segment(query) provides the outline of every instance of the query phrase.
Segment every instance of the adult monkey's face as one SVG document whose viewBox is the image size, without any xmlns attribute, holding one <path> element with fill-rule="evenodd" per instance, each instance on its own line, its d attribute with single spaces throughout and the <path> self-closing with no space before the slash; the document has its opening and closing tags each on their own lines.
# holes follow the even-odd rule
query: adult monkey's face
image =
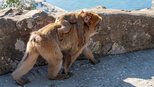
<svg viewBox="0 0 154 87">
<path fill-rule="evenodd" d="M 94 33 L 98 31 L 101 27 L 101 23 L 102 19 L 98 14 L 90 12 L 86 12 L 82 11 L 80 14 L 82 17 L 84 21 L 88 26 L 90 28 L 91 32 L 95 32 Z"/>
</svg>

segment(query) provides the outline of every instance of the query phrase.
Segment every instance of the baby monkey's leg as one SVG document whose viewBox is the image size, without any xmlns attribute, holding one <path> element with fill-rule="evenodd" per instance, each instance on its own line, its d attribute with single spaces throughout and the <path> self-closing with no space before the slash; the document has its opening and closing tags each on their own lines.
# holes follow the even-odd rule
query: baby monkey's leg
<svg viewBox="0 0 154 87">
<path fill-rule="evenodd" d="M 64 21 L 60 21 L 60 24 L 62 24 L 62 27 L 60 28 L 58 28 L 58 32 L 61 33 L 68 33 L 70 30 L 71 28 L 71 24 L 66 20 L 62 20 Z"/>
</svg>

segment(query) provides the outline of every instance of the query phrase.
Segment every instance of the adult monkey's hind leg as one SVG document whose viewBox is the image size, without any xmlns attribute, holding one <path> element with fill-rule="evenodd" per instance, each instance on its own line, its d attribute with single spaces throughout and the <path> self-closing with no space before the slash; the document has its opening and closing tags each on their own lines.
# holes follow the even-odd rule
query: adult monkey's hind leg
<svg viewBox="0 0 154 87">
<path fill-rule="evenodd" d="M 62 74 L 58 74 L 62 66 L 62 63 L 63 59 L 62 61 L 63 56 L 59 47 L 57 43 L 48 39 L 45 40 L 41 42 L 41 46 L 38 50 L 41 56 L 43 56 L 43 57 L 48 63 L 48 78 L 51 80 L 62 80 L 70 77 L 68 76 L 70 75 Z"/>
<path fill-rule="evenodd" d="M 39 54 L 33 46 L 31 40 L 29 40 L 27 44 L 27 46 L 25 54 L 23 58 L 18 65 L 18 66 L 14 72 L 12 74 L 13 78 L 16 82 L 17 84 L 22 85 L 23 85 L 29 82 L 29 80 L 28 79 L 20 78 L 27 73 L 33 66 L 35 63 L 37 59 Z"/>
</svg>

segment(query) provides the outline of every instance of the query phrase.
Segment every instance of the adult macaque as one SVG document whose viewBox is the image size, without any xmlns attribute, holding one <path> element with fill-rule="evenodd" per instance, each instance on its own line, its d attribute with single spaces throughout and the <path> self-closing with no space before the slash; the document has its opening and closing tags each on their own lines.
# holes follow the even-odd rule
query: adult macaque
<svg viewBox="0 0 154 87">
<path fill-rule="evenodd" d="M 71 27 L 68 33 L 64 35 L 63 36 L 61 41 L 59 38 L 59 29 L 63 27 L 64 25 L 57 22 L 56 23 L 52 23 L 47 25 L 41 29 L 37 31 L 32 32 L 28 42 L 24 57 L 23 58 L 20 62 L 17 68 L 12 74 L 14 80 L 20 85 L 24 85 L 24 84 L 29 82 L 29 80 L 27 79 L 22 78 L 22 76 L 26 74 L 32 68 L 36 61 L 39 55 L 41 55 L 48 63 L 48 78 L 52 80 L 60 80 L 65 79 L 70 77 L 70 75 L 68 73 L 68 69 L 81 53 L 83 50 L 84 55 L 95 64 L 99 62 L 98 60 L 94 59 L 94 57 L 91 51 L 87 47 L 88 40 L 90 36 L 94 34 L 99 26 L 100 20 L 101 22 L 101 17 L 94 13 L 88 12 L 83 12 L 83 10 L 80 14 L 76 14 L 77 18 L 76 17 L 76 21 L 81 20 L 81 22 L 85 22 L 80 24 L 78 28 L 78 23 L 73 23 L 69 25 Z M 62 66 L 63 59 L 63 55 L 62 52 L 66 53 L 64 58 L 65 62 L 64 71 L 63 69 L 64 74 L 58 74 Z M 81 36 L 80 39 L 84 38 L 84 44 L 81 46 L 77 46 L 80 44 L 79 37 L 80 36 Z M 85 33 L 78 33 L 78 31 L 79 30 L 79 32 L 83 32 Z M 80 28 L 82 28 L 81 29 L 77 29 Z"/>
</svg>

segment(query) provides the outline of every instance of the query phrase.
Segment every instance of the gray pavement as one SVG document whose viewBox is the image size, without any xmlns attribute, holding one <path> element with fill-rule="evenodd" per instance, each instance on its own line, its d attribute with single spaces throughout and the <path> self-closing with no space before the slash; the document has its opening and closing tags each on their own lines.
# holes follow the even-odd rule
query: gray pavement
<svg viewBox="0 0 154 87">
<path fill-rule="evenodd" d="M 68 79 L 64 80 L 56 80 L 58 81 L 48 80 L 47 77 L 47 66 L 38 67 L 34 68 L 27 74 L 25 76 L 29 78 L 31 82 L 23 87 L 154 87 L 154 49 L 150 49 L 150 50 L 139 51 L 135 52 L 122 54 L 118 55 L 114 55 L 106 56 L 102 58 L 97 58 L 101 61 L 99 64 L 95 65 L 91 65 L 88 60 L 84 60 L 78 61 L 75 62 L 70 69 L 70 73 L 71 71 L 73 74 L 73 76 Z M 21 87 L 17 85 L 16 85 L 12 78 L 11 77 L 9 73 L 8 75 L 6 75 L 0 76 L 0 87 Z"/>
</svg>

